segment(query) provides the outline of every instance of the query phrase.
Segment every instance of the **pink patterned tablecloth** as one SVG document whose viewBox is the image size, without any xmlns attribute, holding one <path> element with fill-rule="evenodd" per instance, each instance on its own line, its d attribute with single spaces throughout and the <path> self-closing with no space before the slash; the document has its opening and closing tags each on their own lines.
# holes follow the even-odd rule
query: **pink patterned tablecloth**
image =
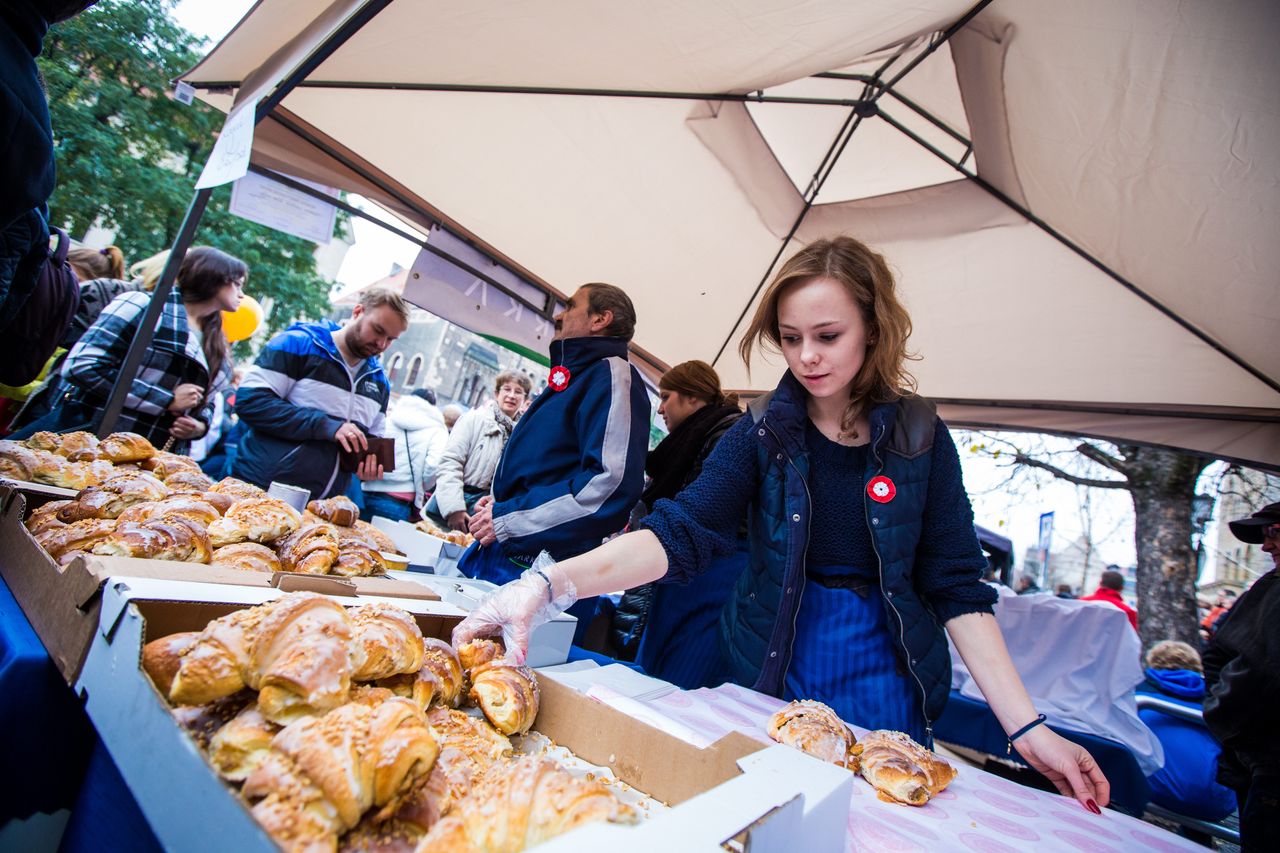
<svg viewBox="0 0 1280 853">
<path fill-rule="evenodd" d="M 869 785 L 857 779 L 851 796 L 846 851 L 892 851 L 896 853 L 931 853 L 942 850 L 969 851 L 976 853 L 1024 853 L 1028 851 L 1084 851 L 1088 853 L 1128 853 L 1135 850 L 1168 851 L 1204 851 L 1199 846 L 1159 828 L 1109 809 L 1097 817 L 1071 799 L 1035 790 L 968 766 L 962 766 L 956 780 L 927 806 L 917 808 L 881 801 Z M 716 688 L 675 692 L 642 701 L 644 705 L 713 741 L 734 729 L 770 744 L 764 728 L 769 716 L 785 703 L 732 684 Z M 866 730 L 853 727 L 860 737 Z"/>
</svg>

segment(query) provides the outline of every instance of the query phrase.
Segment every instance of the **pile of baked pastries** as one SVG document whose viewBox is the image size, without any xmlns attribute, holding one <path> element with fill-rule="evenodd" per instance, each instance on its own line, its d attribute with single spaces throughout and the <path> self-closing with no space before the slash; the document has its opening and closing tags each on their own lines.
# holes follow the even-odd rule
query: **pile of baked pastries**
<svg viewBox="0 0 1280 853">
<path fill-rule="evenodd" d="M 851 729 L 828 705 L 812 700 L 800 700 L 789 703 L 770 718 L 767 728 L 770 737 L 820 759 L 848 769 L 862 776 L 876 791 L 881 800 L 921 807 L 944 789 L 957 775 L 957 768 L 935 753 L 917 743 L 905 733 L 885 730 L 869 731 L 859 743 Z"/>
<path fill-rule="evenodd" d="M 214 484 L 191 458 L 158 450 L 140 435 L 117 432 L 100 441 L 90 433 L 65 434 L 37 433 L 25 442 L 0 441 L 0 477 L 66 486 L 83 482 L 75 498 L 41 505 L 25 521 L 28 530 L 55 561 L 64 566 L 80 554 L 136 557 L 218 565 L 247 571 L 281 571 L 354 577 L 386 574 L 388 564 L 384 555 L 399 550 L 386 534 L 359 519 L 359 509 L 345 496 L 311 502 L 303 514 L 255 486 L 230 477 Z"/>
<path fill-rule="evenodd" d="M 411 614 L 384 602 L 347 609 L 331 598 L 301 591 L 215 620 L 202 631 L 169 635 L 145 645 L 142 666 L 222 778 L 239 790 L 260 825 L 287 851 L 519 851 L 593 821 L 634 822 L 639 816 L 598 779 L 577 777 L 548 756 L 514 754 L 510 737 L 528 732 L 538 712 L 539 690 L 533 670 L 503 660 L 501 645 L 482 639 L 455 649 L 441 640 L 424 638 Z M 457 709 L 464 702 L 479 707 L 483 718 Z"/>
</svg>

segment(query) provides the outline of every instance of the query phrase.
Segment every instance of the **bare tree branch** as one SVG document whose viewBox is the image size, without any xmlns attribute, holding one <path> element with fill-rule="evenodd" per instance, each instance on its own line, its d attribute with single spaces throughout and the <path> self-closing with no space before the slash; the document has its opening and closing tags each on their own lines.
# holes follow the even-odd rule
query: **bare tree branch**
<svg viewBox="0 0 1280 853">
<path fill-rule="evenodd" d="M 1127 477 L 1129 473 L 1122 460 L 1112 456 L 1095 445 L 1083 442 L 1076 447 L 1077 452 L 1100 465 L 1115 471 Z"/>
<path fill-rule="evenodd" d="M 1098 488 L 1119 489 L 1128 489 L 1128 483 L 1123 480 L 1103 480 L 1087 478 L 1074 475 L 1058 467 L 1018 452 L 1015 458 L 1016 462 L 1023 465 L 1047 471 L 1056 477 L 1078 485 Z"/>
</svg>

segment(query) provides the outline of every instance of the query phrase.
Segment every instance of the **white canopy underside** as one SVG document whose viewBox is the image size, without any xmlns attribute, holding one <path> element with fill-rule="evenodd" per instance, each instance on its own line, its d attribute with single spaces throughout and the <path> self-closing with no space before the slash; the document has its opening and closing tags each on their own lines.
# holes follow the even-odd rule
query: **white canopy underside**
<svg viewBox="0 0 1280 853">
<path fill-rule="evenodd" d="M 878 100 L 881 111 L 957 161 L 974 145 L 966 166 L 1086 253 L 1084 258 L 877 115 L 860 121 L 784 254 L 820 236 L 849 233 L 880 249 L 895 269 L 914 322 L 915 377 L 952 423 L 1057 431 L 1183 448 L 1267 466 L 1280 464 L 1280 99 L 1280 6 L 1265 0 L 1185 3 L 1126 0 L 997 0 L 894 86 L 895 92 L 948 127 L 949 135 L 891 93 Z M 845 105 L 370 88 L 361 84 L 416 84 L 742 94 L 851 101 L 865 96 L 863 81 L 812 74 L 869 75 L 905 47 L 880 79 L 889 80 L 970 7 L 954 0 L 841 0 L 615 4 L 497 0 L 477 5 L 398 0 L 379 13 L 284 99 L 278 116 L 258 125 L 255 163 L 370 196 L 420 224 L 438 218 L 532 280 L 563 295 L 585 281 L 610 281 L 629 291 L 639 312 L 636 345 L 669 365 L 696 358 L 714 361 L 727 387 L 770 389 L 782 370 L 779 358 L 757 361 L 749 376 L 736 353 L 740 319 L 804 206 L 802 194 L 853 112 Z M 241 81 L 268 80 L 297 65 L 361 0 L 264 0 L 185 80 L 199 87 L 234 84 L 205 96 L 225 110 Z"/>
</svg>

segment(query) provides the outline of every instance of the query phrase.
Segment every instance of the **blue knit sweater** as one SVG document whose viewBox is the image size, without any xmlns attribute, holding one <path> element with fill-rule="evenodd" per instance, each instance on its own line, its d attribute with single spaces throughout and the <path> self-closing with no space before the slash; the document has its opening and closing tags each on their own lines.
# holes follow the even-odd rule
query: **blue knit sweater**
<svg viewBox="0 0 1280 853">
<path fill-rule="evenodd" d="M 653 531 L 669 557 L 668 580 L 685 581 L 705 570 L 713 558 L 730 553 L 736 546 L 736 534 L 757 491 L 760 475 L 751 418 L 743 418 L 719 441 L 701 477 L 672 500 L 659 500 L 640 525 Z M 931 524 L 920 540 L 913 572 L 913 584 L 942 622 L 971 611 L 991 613 L 995 595 L 980 579 L 987 563 L 974 533 L 972 510 L 962 482 L 958 453 L 946 425 L 939 419 L 935 428 L 934 460 L 930 473 L 925 515 Z M 866 448 L 844 448 L 830 443 L 811 424 L 805 435 L 814 462 L 808 484 L 813 504 L 813 523 L 808 555 L 809 564 L 866 567 L 874 577 L 876 562 L 863 516 L 863 473 L 853 461 Z"/>
</svg>

